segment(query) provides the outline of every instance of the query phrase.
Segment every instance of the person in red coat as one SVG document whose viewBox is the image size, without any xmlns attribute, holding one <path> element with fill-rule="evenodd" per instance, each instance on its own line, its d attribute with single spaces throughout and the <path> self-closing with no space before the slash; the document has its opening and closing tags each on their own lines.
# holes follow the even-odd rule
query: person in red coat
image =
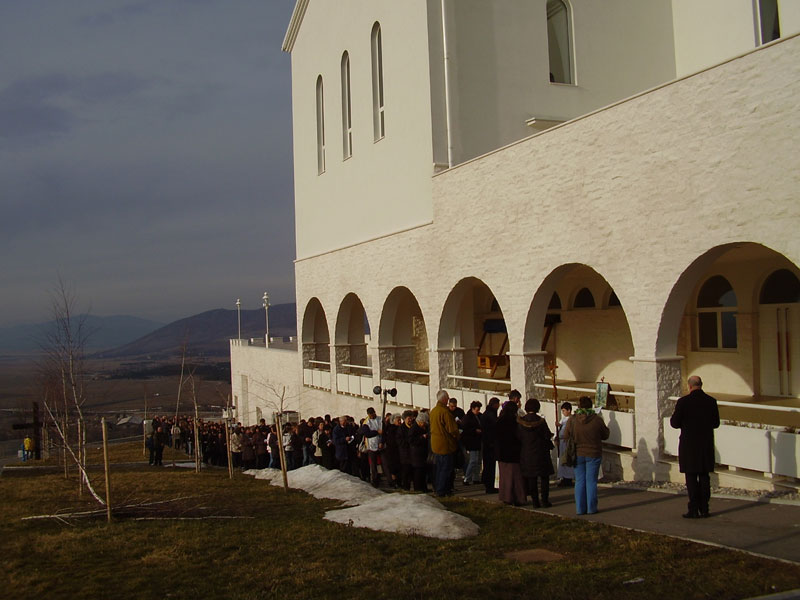
<svg viewBox="0 0 800 600">
<path fill-rule="evenodd" d="M 716 400 L 702 391 L 702 379 L 698 376 L 690 376 L 687 381 L 689 388 L 689 394 L 680 398 L 677 402 L 670 420 L 671 427 L 681 430 L 679 445 L 679 462 L 680 472 L 684 472 L 689 500 L 687 513 L 682 516 L 685 518 L 704 518 L 709 516 L 710 484 L 710 473 L 714 471 L 715 462 L 714 441 L 714 431 L 720 424 L 718 408 Z"/>
</svg>

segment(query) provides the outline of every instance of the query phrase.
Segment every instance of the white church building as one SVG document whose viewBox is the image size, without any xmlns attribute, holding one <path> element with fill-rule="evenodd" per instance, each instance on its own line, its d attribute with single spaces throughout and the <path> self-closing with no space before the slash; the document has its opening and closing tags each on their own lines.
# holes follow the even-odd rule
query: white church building
<svg viewBox="0 0 800 600">
<path fill-rule="evenodd" d="M 614 400 L 602 414 L 612 432 L 603 459 L 604 472 L 628 479 L 677 479 L 677 434 L 667 422 L 690 373 L 702 376 L 705 390 L 719 400 L 723 423 L 716 436 L 719 483 L 741 487 L 798 486 L 800 447 L 800 1 L 789 0 L 298 0 L 282 46 L 292 60 L 296 244 L 297 350 L 271 348 L 262 340 L 231 340 L 232 387 L 239 421 L 270 420 L 285 389 L 285 407 L 306 416 L 350 414 L 361 417 L 368 406 L 381 406 L 373 387 L 398 390 L 387 411 L 432 407 L 437 390 L 446 389 L 463 406 L 516 390 L 542 401 L 542 412 L 553 428 L 555 387 L 559 402 L 595 393 L 597 381 L 610 383 Z"/>
</svg>

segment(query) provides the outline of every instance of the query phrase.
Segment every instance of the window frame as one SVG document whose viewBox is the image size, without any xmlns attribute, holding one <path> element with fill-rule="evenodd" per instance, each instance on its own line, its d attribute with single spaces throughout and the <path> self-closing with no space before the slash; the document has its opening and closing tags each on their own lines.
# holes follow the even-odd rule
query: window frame
<svg viewBox="0 0 800 600">
<path fill-rule="evenodd" d="M 549 5 L 559 3 L 563 8 L 565 24 L 566 47 L 566 61 L 562 66 L 562 70 L 568 71 L 566 81 L 558 81 L 554 79 L 549 80 L 551 84 L 556 85 L 577 86 L 574 52 L 574 33 L 572 9 L 570 3 L 566 0 L 549 0 L 545 3 L 546 25 L 548 48 L 548 73 L 553 77 L 552 62 L 554 57 L 551 53 L 551 43 L 550 28 L 551 18 L 561 11 L 560 8 L 552 12 L 548 8 Z"/>
<path fill-rule="evenodd" d="M 729 280 L 721 274 L 715 274 L 710 276 L 699 286 L 697 295 L 695 300 L 696 320 L 696 332 L 695 339 L 697 351 L 736 352 L 739 350 L 738 339 L 739 332 L 736 317 L 738 313 L 738 296 Z M 734 295 L 736 302 L 734 306 L 724 306 L 702 307 L 699 306 L 700 297 L 705 286 L 716 277 L 723 279 L 727 284 Z M 701 343 L 701 315 L 708 315 L 715 314 L 716 346 L 706 346 Z M 735 338 L 735 346 L 724 346 L 724 339 L 723 314 L 729 314 L 733 316 L 733 323 Z"/>
<path fill-rule="evenodd" d="M 385 138 L 385 106 L 383 64 L 382 35 L 382 29 L 380 23 L 376 21 L 373 26 L 370 37 L 371 53 L 372 79 L 373 113 L 373 125 L 374 141 L 377 142 Z"/>
<path fill-rule="evenodd" d="M 341 64 L 342 112 L 342 139 L 343 161 L 352 157 L 353 151 L 352 114 L 352 105 L 350 75 L 350 60 L 348 51 L 345 50 L 342 55 Z"/>
<path fill-rule="evenodd" d="M 324 174 L 326 170 L 325 141 L 324 104 L 324 85 L 321 73 L 317 78 L 315 91 L 316 103 L 316 122 L 317 144 L 317 159 L 318 175 Z"/>
</svg>

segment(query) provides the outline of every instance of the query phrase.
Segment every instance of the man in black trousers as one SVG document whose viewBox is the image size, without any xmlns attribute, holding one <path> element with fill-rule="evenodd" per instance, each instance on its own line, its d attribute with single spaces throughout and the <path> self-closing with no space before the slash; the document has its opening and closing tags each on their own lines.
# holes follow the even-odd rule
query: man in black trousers
<svg viewBox="0 0 800 600">
<path fill-rule="evenodd" d="M 716 400 L 703 392 L 701 377 L 693 375 L 688 378 L 689 394 L 680 398 L 677 402 L 670 423 L 673 428 L 681 430 L 679 445 L 679 460 L 680 472 L 684 473 L 689 499 L 687 512 L 683 518 L 704 518 L 709 516 L 710 482 L 710 472 L 714 471 L 715 462 L 714 441 L 714 429 L 718 428 L 720 423 L 719 414 Z"/>
</svg>

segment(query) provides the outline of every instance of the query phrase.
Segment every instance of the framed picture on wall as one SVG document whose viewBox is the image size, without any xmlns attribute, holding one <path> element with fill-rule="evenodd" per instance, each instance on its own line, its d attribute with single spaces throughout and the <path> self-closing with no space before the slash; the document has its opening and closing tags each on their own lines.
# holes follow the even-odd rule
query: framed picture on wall
<svg viewBox="0 0 800 600">
<path fill-rule="evenodd" d="M 606 407 L 608 400 L 610 388 L 610 384 L 603 382 L 596 382 L 596 393 L 595 406 L 602 409 Z"/>
</svg>

